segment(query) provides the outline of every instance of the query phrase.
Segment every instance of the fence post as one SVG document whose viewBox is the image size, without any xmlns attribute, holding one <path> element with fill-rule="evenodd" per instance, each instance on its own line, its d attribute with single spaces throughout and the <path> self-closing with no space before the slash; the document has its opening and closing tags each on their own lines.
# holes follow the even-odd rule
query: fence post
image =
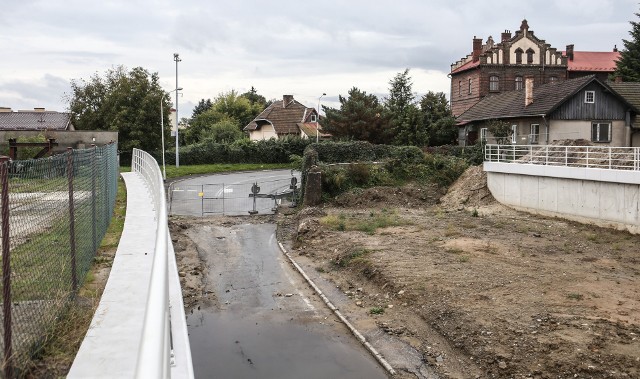
<svg viewBox="0 0 640 379">
<path fill-rule="evenodd" d="M 9 223 L 9 214 L 8 173 L 9 157 L 3 156 L 0 159 L 0 182 L 2 192 L 0 196 L 2 245 L 2 264 L 3 286 L 3 320 L 4 334 L 3 338 L 4 346 L 4 378 L 13 378 L 12 345 L 12 318 L 11 277 L 10 254 Z"/>
<path fill-rule="evenodd" d="M 67 149 L 67 171 L 68 181 L 69 203 L 69 230 L 70 244 L 71 266 L 71 272 L 72 288 L 74 295 L 77 291 L 76 262 L 75 224 L 74 197 L 73 183 L 74 173 L 73 150 L 70 146 Z"/>
<path fill-rule="evenodd" d="M 92 154 L 91 158 L 92 162 L 92 168 L 91 172 L 92 182 L 92 197 L 91 195 L 92 203 L 91 201 L 92 209 L 92 231 L 93 251 L 94 255 L 97 250 L 97 231 L 96 202 L 96 150 L 97 148 L 95 144 L 92 144 Z"/>
</svg>

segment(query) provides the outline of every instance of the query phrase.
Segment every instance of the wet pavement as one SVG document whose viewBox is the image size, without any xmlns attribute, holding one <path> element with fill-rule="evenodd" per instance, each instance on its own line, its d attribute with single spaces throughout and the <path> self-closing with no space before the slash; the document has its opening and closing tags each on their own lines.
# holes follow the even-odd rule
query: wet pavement
<svg viewBox="0 0 640 379">
<path fill-rule="evenodd" d="M 386 373 L 350 333 L 311 291 L 303 280 L 292 269 L 284 259 L 275 239 L 275 224 L 242 224 L 229 226 L 197 225 L 186 233 L 198 246 L 198 250 L 208 269 L 205 290 L 215 294 L 215 300 L 192 311 L 187 317 L 194 368 L 197 378 L 362 378 L 372 379 L 388 377 Z"/>
</svg>

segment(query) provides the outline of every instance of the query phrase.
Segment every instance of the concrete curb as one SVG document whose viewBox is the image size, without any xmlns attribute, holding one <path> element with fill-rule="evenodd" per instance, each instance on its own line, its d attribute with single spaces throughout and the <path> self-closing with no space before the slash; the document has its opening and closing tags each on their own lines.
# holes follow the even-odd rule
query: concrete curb
<svg viewBox="0 0 640 379">
<path fill-rule="evenodd" d="M 278 242 L 279 247 L 283 253 L 289 260 L 296 269 L 304 278 L 325 303 L 348 328 L 352 333 L 364 346 L 373 356 L 387 371 L 390 375 L 395 376 L 396 372 L 392 367 L 385 359 L 366 339 L 342 314 L 330 301 L 303 270 L 285 249 L 282 243 Z"/>
</svg>

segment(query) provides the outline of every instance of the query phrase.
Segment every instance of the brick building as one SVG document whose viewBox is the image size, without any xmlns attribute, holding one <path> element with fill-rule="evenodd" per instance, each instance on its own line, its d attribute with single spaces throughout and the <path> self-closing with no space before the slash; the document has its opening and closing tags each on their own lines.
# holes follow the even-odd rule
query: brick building
<svg viewBox="0 0 640 379">
<path fill-rule="evenodd" d="M 588 52 L 574 51 L 574 45 L 568 45 L 565 51 L 560 51 L 535 35 L 529 28 L 527 20 L 523 20 L 519 29 L 514 35 L 508 30 L 501 34 L 500 42 L 495 42 L 490 35 L 484 44 L 482 39 L 474 37 L 471 54 L 451 65 L 451 97 L 450 101 L 452 112 L 455 117 L 459 116 L 486 96 L 503 92 L 523 89 L 525 78 L 532 77 L 535 85 L 592 75 L 603 81 L 615 70 L 616 61 L 619 57 L 619 52 L 614 48 L 612 52 Z"/>
</svg>

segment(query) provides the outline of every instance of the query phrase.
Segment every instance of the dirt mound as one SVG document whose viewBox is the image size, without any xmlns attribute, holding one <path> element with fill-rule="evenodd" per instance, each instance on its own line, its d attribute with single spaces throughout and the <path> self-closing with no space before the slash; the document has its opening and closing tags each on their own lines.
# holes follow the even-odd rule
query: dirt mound
<svg viewBox="0 0 640 379">
<path fill-rule="evenodd" d="M 482 166 L 472 166 L 466 170 L 456 182 L 449 188 L 447 192 L 440 200 L 442 206 L 446 208 L 473 207 L 477 207 L 490 205 L 496 202 L 489 190 L 487 184 L 487 175 L 483 170 Z"/>
<path fill-rule="evenodd" d="M 333 205 L 341 207 L 366 207 L 380 205 L 387 207 L 407 207 L 428 206 L 436 204 L 439 198 L 442 194 L 441 190 L 435 185 L 427 185 L 421 186 L 413 184 L 402 187 L 374 187 L 363 189 L 356 189 L 338 196 L 332 201 Z"/>
</svg>

